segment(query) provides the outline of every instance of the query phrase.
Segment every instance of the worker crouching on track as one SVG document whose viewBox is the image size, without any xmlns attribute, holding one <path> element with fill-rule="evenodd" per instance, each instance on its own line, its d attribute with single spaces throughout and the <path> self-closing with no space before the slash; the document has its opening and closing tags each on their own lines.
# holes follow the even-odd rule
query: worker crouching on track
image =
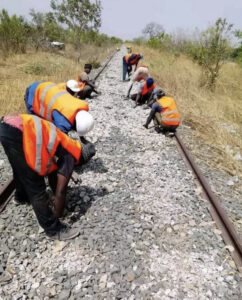
<svg viewBox="0 0 242 300">
<path fill-rule="evenodd" d="M 125 81 L 127 72 L 129 77 L 130 76 L 132 71 L 132 67 L 134 64 L 135 68 L 134 71 L 136 71 L 138 63 L 139 63 L 140 59 L 144 58 L 142 54 L 134 54 L 130 53 L 132 54 L 128 54 L 123 57 L 123 81 Z"/>
<path fill-rule="evenodd" d="M 148 67 L 144 65 L 139 65 L 136 70 L 132 76 L 132 77 L 129 83 L 126 98 L 129 98 L 131 90 L 132 90 L 133 85 L 135 82 L 139 82 L 143 80 L 148 80 L 146 79 L 150 77 Z"/>
<path fill-rule="evenodd" d="M 55 124 L 56 127 L 62 131 L 67 134 L 71 130 L 76 130 L 84 144 L 87 141 L 84 137 L 85 134 L 93 128 L 87 126 L 95 124 L 94 123 L 92 115 L 88 112 L 89 108 L 88 103 L 82 100 L 79 100 L 71 95 L 65 90 L 59 88 L 61 87 L 51 82 L 35 82 L 29 86 L 26 90 L 25 97 L 25 102 L 27 109 L 29 113 L 34 114 L 40 117 Z"/>
<path fill-rule="evenodd" d="M 152 119 L 154 122 L 155 129 L 158 133 L 162 132 L 164 133 L 167 132 L 175 132 L 177 127 L 179 126 L 181 119 L 180 115 L 179 113 L 174 99 L 165 95 L 165 92 L 162 90 L 157 90 L 156 95 L 157 99 L 155 103 L 153 103 L 150 114 L 147 119 L 146 124 L 145 122 L 144 127 L 148 129 L 148 127 Z"/>
<path fill-rule="evenodd" d="M 100 94 L 95 85 L 95 81 L 94 80 L 90 80 L 88 75 L 89 75 L 92 69 L 92 65 L 90 64 L 85 64 L 84 67 L 84 71 L 79 75 L 78 76 L 77 80 L 79 88 L 80 88 L 80 92 L 77 93 L 78 98 L 85 100 L 87 98 L 92 98 L 91 93 L 94 92 L 97 94 Z"/>
<path fill-rule="evenodd" d="M 36 216 L 40 225 L 44 230 L 47 236 L 52 239 L 65 240 L 73 238 L 79 234 L 79 230 L 72 228 L 60 222 L 59 217 L 62 216 L 65 204 L 66 189 L 74 167 L 74 165 L 86 163 L 95 153 L 95 148 L 93 144 L 83 145 L 79 142 L 72 139 L 58 129 L 51 123 L 36 116 L 25 114 L 7 115 L 1 119 L 0 126 L 0 140 L 13 170 L 13 176 L 16 188 L 15 199 L 20 205 L 29 202 L 32 206 Z M 44 177 L 48 174 L 49 183 L 54 195 L 52 200 L 54 205 L 54 211 L 50 208 Z"/>
<path fill-rule="evenodd" d="M 131 99 L 134 100 L 135 100 L 135 106 L 144 104 L 149 101 L 155 90 L 156 86 L 154 83 L 154 82 L 153 78 L 149 77 L 144 83 L 141 83 L 139 88 L 138 93 L 131 95 Z"/>
</svg>

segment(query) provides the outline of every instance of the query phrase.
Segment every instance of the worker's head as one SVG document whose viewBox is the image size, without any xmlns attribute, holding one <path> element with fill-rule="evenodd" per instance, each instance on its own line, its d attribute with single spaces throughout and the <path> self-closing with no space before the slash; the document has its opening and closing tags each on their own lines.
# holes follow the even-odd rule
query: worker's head
<svg viewBox="0 0 242 300">
<path fill-rule="evenodd" d="M 92 65 L 88 63 L 87 62 L 84 66 L 84 70 L 88 75 L 90 73 L 92 69 Z"/>
<path fill-rule="evenodd" d="M 141 53 L 139 55 L 141 60 L 142 58 L 143 60 L 143 54 Z"/>
<path fill-rule="evenodd" d="M 149 77 L 149 79 L 148 77 L 146 81 L 147 85 L 148 88 L 152 86 L 154 82 L 153 78 Z"/>
<path fill-rule="evenodd" d="M 155 99 L 157 100 L 163 97 L 164 95 L 165 97 L 165 92 L 161 89 L 160 89 L 156 91 L 155 95 Z"/>
<path fill-rule="evenodd" d="M 80 89 L 78 85 L 78 82 L 76 80 L 70 79 L 72 80 L 68 80 L 66 84 L 66 88 L 67 92 L 68 92 L 72 95 L 73 95 L 78 92 L 80 91 Z"/>
<path fill-rule="evenodd" d="M 83 136 L 93 129 L 94 125 L 94 120 L 92 116 L 89 112 L 83 110 L 78 112 L 75 119 L 76 123 L 76 130 L 79 136 Z"/>
</svg>

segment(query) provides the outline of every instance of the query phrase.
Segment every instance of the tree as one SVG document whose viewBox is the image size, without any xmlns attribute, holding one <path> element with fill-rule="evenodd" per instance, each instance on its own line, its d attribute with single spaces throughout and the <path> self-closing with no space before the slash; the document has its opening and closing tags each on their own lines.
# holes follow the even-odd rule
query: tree
<svg viewBox="0 0 242 300">
<path fill-rule="evenodd" d="M 60 23 L 65 24 L 71 29 L 76 30 L 83 32 L 90 30 L 97 30 L 101 25 L 101 0 L 96 0 L 93 4 L 88 0 L 51 0 L 51 7 L 55 12 L 57 18 Z"/>
<path fill-rule="evenodd" d="M 31 40 L 34 45 L 35 49 L 38 51 L 39 47 L 46 46 L 46 42 L 49 41 L 63 40 L 63 31 L 64 31 L 58 24 L 52 12 L 44 13 L 37 12 L 33 9 L 30 10 L 30 15 L 32 18 L 31 27 L 32 29 Z"/>
<path fill-rule="evenodd" d="M 152 23 L 147 24 L 145 28 L 143 29 L 142 33 L 147 36 L 148 36 L 148 39 L 155 38 L 159 37 L 161 34 L 164 34 L 164 30 L 163 26 L 154 22 L 150 22 Z"/>
<path fill-rule="evenodd" d="M 13 52 L 18 53 L 16 52 L 24 53 L 26 50 L 27 41 L 28 27 L 23 17 L 14 15 L 10 17 L 7 11 L 3 9 L 0 13 L 0 47 L 3 51 L 3 53 L 6 57 L 10 52 Z"/>
<path fill-rule="evenodd" d="M 209 87 L 213 90 L 215 87 L 216 79 L 218 78 L 221 67 L 227 57 L 228 57 L 230 48 L 229 47 L 229 35 L 231 31 L 233 25 L 228 23 L 225 19 L 219 18 L 216 22 L 214 26 L 211 27 L 202 33 L 201 39 L 198 46 L 197 53 L 197 59 L 199 63 L 203 68 L 206 78 Z"/>
</svg>

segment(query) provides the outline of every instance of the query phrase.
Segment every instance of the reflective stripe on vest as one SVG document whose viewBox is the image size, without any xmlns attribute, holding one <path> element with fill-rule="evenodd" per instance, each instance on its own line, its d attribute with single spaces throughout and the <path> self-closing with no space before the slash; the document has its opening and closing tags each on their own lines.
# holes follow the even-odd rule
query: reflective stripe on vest
<svg viewBox="0 0 242 300">
<path fill-rule="evenodd" d="M 35 170 L 39 173 L 41 172 L 41 163 L 42 165 L 41 156 L 41 150 L 43 141 L 42 140 L 42 127 L 41 122 L 39 118 L 35 116 L 32 116 L 34 121 L 35 126 L 36 138 L 36 146 L 35 144 L 36 150 L 35 166 Z"/>
<path fill-rule="evenodd" d="M 49 141 L 47 147 L 47 149 L 50 155 L 51 155 L 54 148 L 55 143 L 57 136 L 56 128 L 51 122 L 50 127 L 50 132 Z M 52 160 L 51 156 L 48 160 L 46 171 L 46 173 L 50 173 L 49 172 L 51 166 Z"/>
<path fill-rule="evenodd" d="M 46 94 L 48 91 L 50 89 L 55 86 L 54 82 L 53 84 L 51 84 L 45 87 L 45 88 L 41 95 L 40 100 L 40 116 L 43 117 L 44 115 L 44 102 Z"/>
<path fill-rule="evenodd" d="M 42 138 L 42 127 L 40 118 L 36 117 L 37 116 L 32 116 L 34 120 L 35 127 L 36 133 L 36 157 L 35 168 L 38 173 L 42 172 L 41 171 L 42 159 L 41 152 L 43 143 Z M 47 146 L 48 153 L 51 155 L 55 144 L 57 135 L 56 131 L 56 127 L 51 123 L 50 122 L 50 127 L 49 140 Z M 52 160 L 52 159 L 50 156 L 48 159 L 48 163 L 46 168 L 46 172 L 47 174 L 51 166 Z"/>
<path fill-rule="evenodd" d="M 20 114 L 23 124 L 23 148 L 25 156 L 26 161 L 30 168 L 42 176 L 46 175 L 58 169 L 58 167 L 55 161 L 55 154 L 59 144 L 69 153 L 75 158 L 77 164 L 79 160 L 81 155 L 81 144 L 77 141 L 73 140 L 67 135 L 62 132 L 51 123 L 39 117 L 32 115 L 28 115 Z"/>
<path fill-rule="evenodd" d="M 180 121 L 180 118 L 162 118 L 162 121 Z"/>
<path fill-rule="evenodd" d="M 66 94 L 70 94 L 66 91 L 61 91 L 59 92 L 53 96 L 48 105 L 47 110 L 46 120 L 51 121 L 51 109 L 54 104 L 54 103 L 57 99 L 59 97 Z"/>
<path fill-rule="evenodd" d="M 178 111 L 176 110 L 170 110 L 172 111 L 167 111 L 163 113 L 160 114 L 163 116 L 175 113 L 178 114 Z"/>
</svg>

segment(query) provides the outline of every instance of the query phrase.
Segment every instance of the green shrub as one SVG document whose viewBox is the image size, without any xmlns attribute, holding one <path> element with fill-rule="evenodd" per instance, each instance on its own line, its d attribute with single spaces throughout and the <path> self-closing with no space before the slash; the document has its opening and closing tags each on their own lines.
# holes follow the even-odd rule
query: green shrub
<svg viewBox="0 0 242 300">
<path fill-rule="evenodd" d="M 4 56 L 8 56 L 11 52 L 18 53 L 25 53 L 26 49 L 27 42 L 28 30 L 29 29 L 27 25 L 22 17 L 16 17 L 18 16 L 14 15 L 11 17 L 9 16 L 7 11 L 3 9 L 0 13 L 0 47 L 4 55 Z"/>
<path fill-rule="evenodd" d="M 41 65 L 37 64 L 30 64 L 32 65 L 28 65 L 24 67 L 24 72 L 28 74 L 37 75 L 46 75 L 47 73 L 47 72 L 46 68 Z"/>
</svg>

